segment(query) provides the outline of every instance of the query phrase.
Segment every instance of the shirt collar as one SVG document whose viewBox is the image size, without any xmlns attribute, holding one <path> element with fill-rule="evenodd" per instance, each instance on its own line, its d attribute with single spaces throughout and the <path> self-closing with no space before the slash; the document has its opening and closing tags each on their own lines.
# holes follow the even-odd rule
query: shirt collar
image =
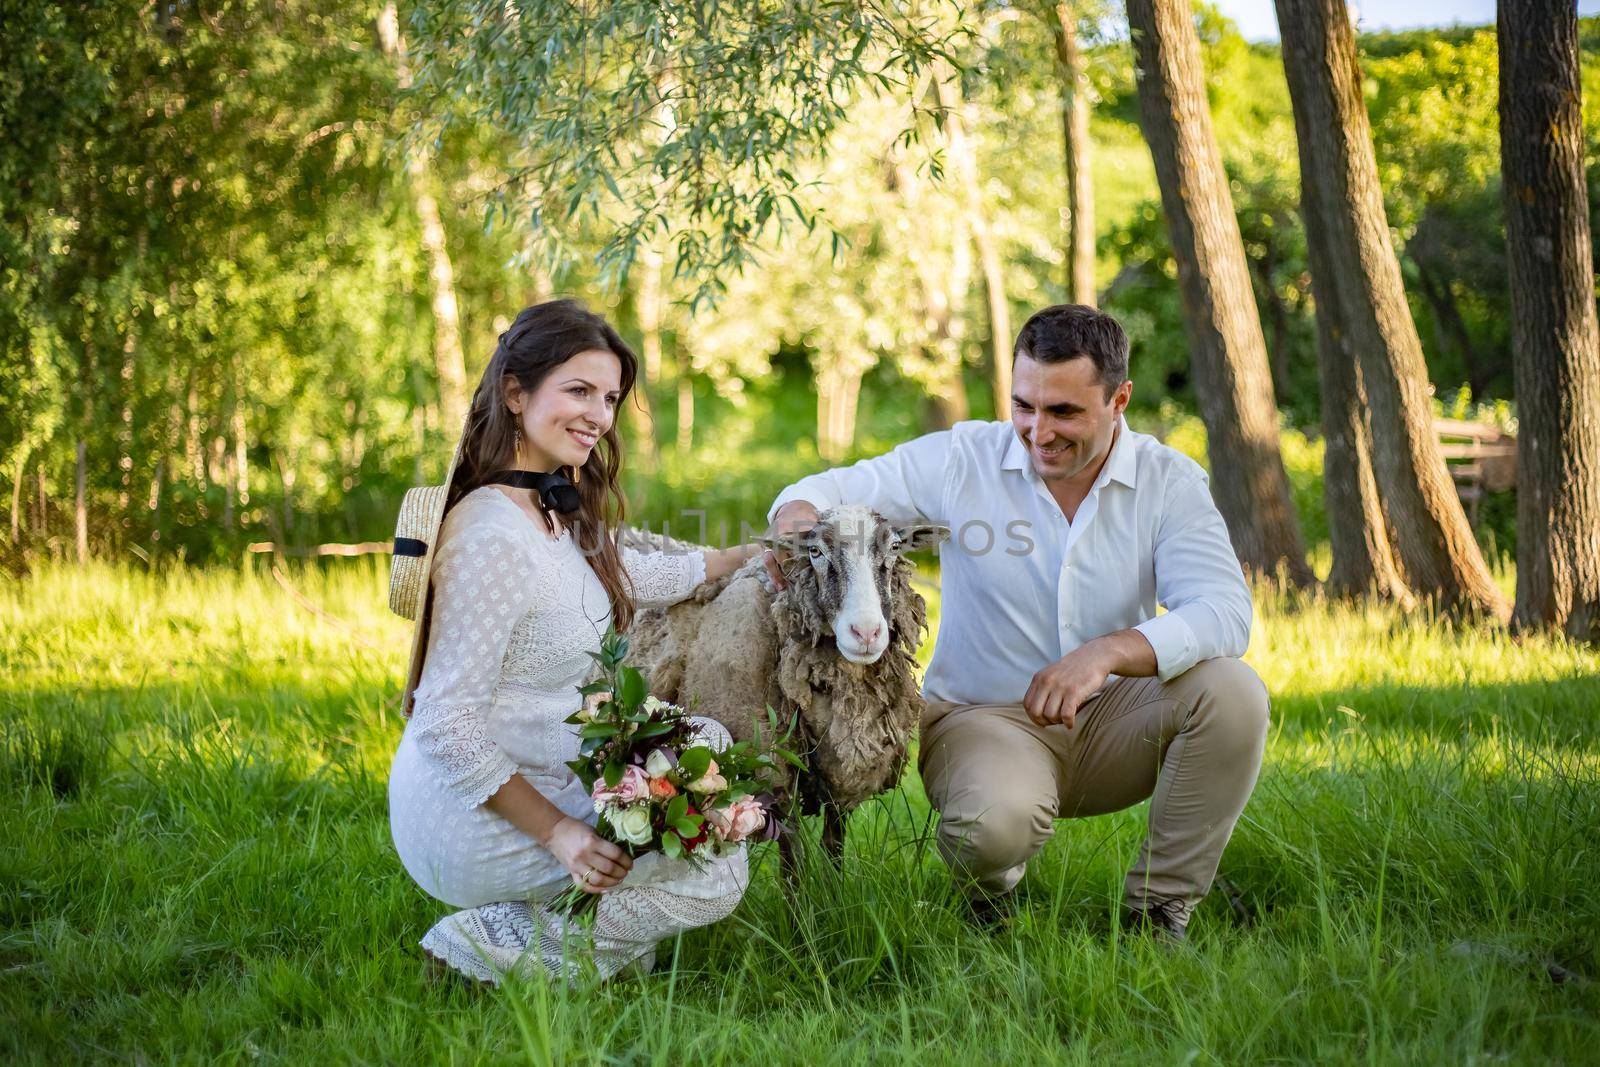
<svg viewBox="0 0 1600 1067">
<path fill-rule="evenodd" d="M 1119 417 L 1119 428 L 1112 449 L 1102 473 L 1107 480 L 1117 481 L 1129 488 L 1136 488 L 1137 458 L 1135 445 L 1131 438 L 1132 432 L 1128 426 L 1125 417 Z"/>
<path fill-rule="evenodd" d="M 1113 446 L 1096 484 L 1102 484 L 1107 481 L 1116 481 L 1130 488 L 1136 488 L 1137 455 L 1125 417 L 1119 417 L 1118 430 Z M 1009 445 L 1001 464 L 1002 470 L 1021 470 L 1030 476 L 1034 476 L 1026 448 L 1013 429 Z"/>
</svg>

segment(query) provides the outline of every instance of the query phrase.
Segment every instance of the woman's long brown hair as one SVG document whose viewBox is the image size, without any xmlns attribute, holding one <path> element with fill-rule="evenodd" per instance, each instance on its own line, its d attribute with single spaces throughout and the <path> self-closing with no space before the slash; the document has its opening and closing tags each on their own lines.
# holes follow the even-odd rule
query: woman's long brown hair
<svg viewBox="0 0 1600 1067">
<path fill-rule="evenodd" d="M 461 455 L 447 494 L 446 513 L 464 496 L 484 484 L 491 473 L 514 466 L 516 449 L 515 418 L 504 402 L 503 381 L 509 374 L 525 392 L 535 390 L 552 371 L 578 354 L 592 350 L 610 351 L 621 363 L 621 392 L 614 409 L 620 413 L 635 381 L 638 363 L 635 353 L 606 321 L 573 299 L 559 299 L 525 308 L 501 337 L 474 394 L 463 433 Z M 621 440 L 615 420 L 593 449 L 580 471 L 564 468 L 577 481 L 581 507 L 567 520 L 581 552 L 589 561 L 610 600 L 613 624 L 619 632 L 628 629 L 634 614 L 632 586 L 624 568 L 615 535 L 624 517 L 625 505 L 619 481 L 622 462 Z"/>
</svg>

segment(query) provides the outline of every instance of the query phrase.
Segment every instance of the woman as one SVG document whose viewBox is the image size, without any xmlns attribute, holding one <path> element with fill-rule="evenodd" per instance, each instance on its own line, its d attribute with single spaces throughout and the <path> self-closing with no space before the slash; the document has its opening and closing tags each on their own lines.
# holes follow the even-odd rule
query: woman
<svg viewBox="0 0 1600 1067">
<path fill-rule="evenodd" d="M 631 966 L 649 970 L 658 940 L 730 914 L 748 877 L 743 849 L 697 869 L 655 853 L 634 859 L 595 833 L 592 801 L 565 763 L 578 757 L 578 734 L 564 721 L 581 703 L 575 689 L 591 677 L 592 659 L 609 624 L 625 630 L 636 607 L 674 604 L 702 582 L 731 572 L 755 551 L 755 545 L 720 551 L 639 554 L 618 548 L 620 442 L 614 419 L 635 380 L 637 357 L 607 323 L 572 300 L 558 300 L 525 309 L 502 337 L 475 393 L 444 496 L 444 518 L 433 541 L 431 611 L 419 611 L 418 654 L 426 646 L 389 784 L 392 839 L 407 871 L 428 894 L 463 910 L 438 922 L 420 942 L 430 955 L 470 976 L 491 982 L 513 967 L 564 975 L 579 973 L 566 920 L 540 905 L 575 884 L 602 897 L 595 911 L 593 961 L 603 979 Z M 707 719 L 702 729 L 712 745 L 727 744 L 727 732 Z"/>
</svg>

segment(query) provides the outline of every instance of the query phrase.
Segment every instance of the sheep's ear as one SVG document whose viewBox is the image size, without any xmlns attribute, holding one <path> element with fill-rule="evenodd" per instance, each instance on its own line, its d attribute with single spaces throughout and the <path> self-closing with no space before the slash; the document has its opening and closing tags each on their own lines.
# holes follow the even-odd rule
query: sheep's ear
<svg viewBox="0 0 1600 1067">
<path fill-rule="evenodd" d="M 941 524 L 914 524 L 894 527 L 894 532 L 898 539 L 896 551 L 902 553 L 930 548 L 940 544 L 949 538 L 951 532 L 949 527 Z"/>
<path fill-rule="evenodd" d="M 804 542 L 802 533 L 793 533 L 783 536 L 762 536 L 757 538 L 758 543 L 769 549 L 795 552 Z"/>
</svg>

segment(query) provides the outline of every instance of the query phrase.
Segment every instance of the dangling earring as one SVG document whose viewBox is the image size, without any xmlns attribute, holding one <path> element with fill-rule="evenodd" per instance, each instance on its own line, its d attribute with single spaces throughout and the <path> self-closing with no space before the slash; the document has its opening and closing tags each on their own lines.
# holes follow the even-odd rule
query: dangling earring
<svg viewBox="0 0 1600 1067">
<path fill-rule="evenodd" d="M 514 462 L 520 462 L 520 456 L 523 440 L 523 436 L 520 425 L 520 419 L 514 418 L 513 425 L 514 451 Z"/>
<path fill-rule="evenodd" d="M 579 485 L 581 481 L 581 467 L 577 465 L 571 466 L 572 472 L 572 484 L 575 486 Z"/>
</svg>

